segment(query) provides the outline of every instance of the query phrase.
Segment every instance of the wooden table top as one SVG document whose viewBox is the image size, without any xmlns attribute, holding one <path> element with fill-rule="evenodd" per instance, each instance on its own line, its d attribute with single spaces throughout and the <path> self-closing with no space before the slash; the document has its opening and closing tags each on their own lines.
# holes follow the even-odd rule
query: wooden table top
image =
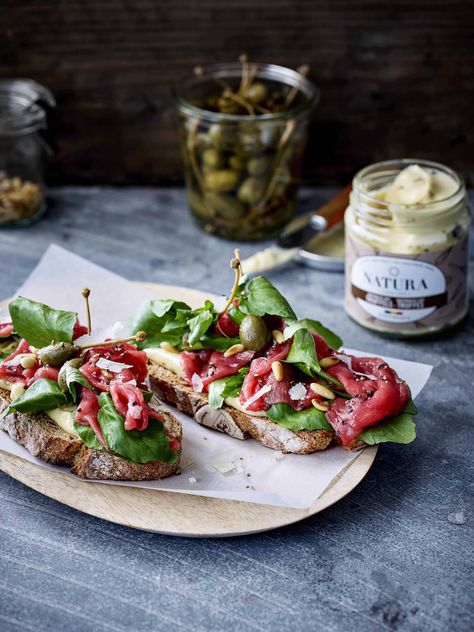
<svg viewBox="0 0 474 632">
<path fill-rule="evenodd" d="M 418 439 L 409 446 L 383 445 L 369 474 L 355 490 L 335 506 L 297 525 L 260 535 L 222 540 L 181 539 L 132 530 L 78 513 L 0 474 L 0 627 L 1 631 L 33 630 L 38 631 L 161 630 L 170 627 L 189 631 L 310 630 L 338 631 L 355 630 L 472 630 L 473 506 L 472 499 L 472 415 L 471 396 L 474 361 L 473 313 L 456 333 L 423 343 L 385 340 L 353 324 L 342 311 L 343 275 L 325 273 L 295 265 L 269 275 L 298 310 L 326 322 L 342 335 L 347 346 L 435 365 L 429 385 L 419 398 Z M 224 294 L 231 282 L 227 260 L 235 244 L 207 236 L 191 225 L 182 189 L 69 188 L 53 189 L 49 213 L 41 222 L 24 230 L 0 230 L 1 299 L 10 295 L 27 276 L 51 241 L 133 279 L 182 285 Z M 304 191 L 302 205 L 309 209 L 326 199 L 330 191 Z M 257 245 L 242 245 L 243 257 L 257 251 Z"/>
</svg>

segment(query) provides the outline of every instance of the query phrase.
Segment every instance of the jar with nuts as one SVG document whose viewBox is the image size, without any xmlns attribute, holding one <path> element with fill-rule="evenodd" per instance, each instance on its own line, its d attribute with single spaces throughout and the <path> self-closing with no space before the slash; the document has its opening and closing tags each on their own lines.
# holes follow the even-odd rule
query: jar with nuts
<svg viewBox="0 0 474 632">
<path fill-rule="evenodd" d="M 0 81 L 0 228 L 28 225 L 40 217 L 45 210 L 44 181 L 44 164 L 48 147 L 41 132 L 46 128 L 46 109 L 54 107 L 55 103 L 52 95 L 47 89 L 33 81 L 22 79 Z"/>
<path fill-rule="evenodd" d="M 195 75 L 177 87 L 174 95 L 180 118 L 179 128 L 184 161 L 189 204 L 194 217 L 203 229 L 224 238 L 246 240 L 259 240 L 276 233 L 290 220 L 295 210 L 297 188 L 310 115 L 319 98 L 319 91 L 306 77 L 309 68 L 303 66 L 297 71 L 275 65 L 251 63 L 242 55 L 239 63 L 221 64 L 195 69 Z"/>
</svg>

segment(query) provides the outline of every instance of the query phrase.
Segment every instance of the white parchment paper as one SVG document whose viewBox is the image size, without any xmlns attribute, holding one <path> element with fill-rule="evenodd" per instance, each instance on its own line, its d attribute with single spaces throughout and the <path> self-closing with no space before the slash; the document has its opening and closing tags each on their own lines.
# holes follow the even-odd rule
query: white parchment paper
<svg viewBox="0 0 474 632">
<path fill-rule="evenodd" d="M 296 508 L 310 507 L 336 476 L 362 453 L 348 452 L 339 447 L 308 455 L 285 455 L 263 447 L 254 440 L 240 441 L 199 425 L 188 416 L 168 407 L 183 424 L 182 474 L 159 481 L 131 482 L 104 482 L 104 484 L 115 484 Z M 117 321 L 127 322 L 139 304 L 151 297 L 168 298 L 125 279 L 55 245 L 51 245 L 31 275 L 16 293 L 45 303 L 53 307 L 77 311 L 84 324 L 85 318 L 81 290 L 85 285 L 91 289 L 91 308 L 94 329 L 109 327 Z M 432 366 L 385 357 L 388 362 L 409 385 L 414 398 L 428 381 Z M 67 468 L 49 465 L 30 455 L 28 451 L 16 443 L 4 432 L 0 432 L 0 449 L 46 468 L 69 474 Z M 345 349 L 355 355 L 375 355 L 374 353 Z M 8 311 L 2 310 L 0 320 L 8 318 Z"/>
</svg>

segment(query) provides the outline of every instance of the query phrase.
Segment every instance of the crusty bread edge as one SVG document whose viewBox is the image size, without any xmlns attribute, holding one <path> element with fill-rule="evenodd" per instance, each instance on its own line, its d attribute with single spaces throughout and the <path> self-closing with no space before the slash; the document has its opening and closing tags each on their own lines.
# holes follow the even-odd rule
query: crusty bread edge
<svg viewBox="0 0 474 632">
<path fill-rule="evenodd" d="M 266 447 L 286 453 L 306 454 L 326 449 L 333 442 L 334 432 L 327 430 L 303 431 L 295 432 L 278 425 L 266 417 L 254 416 L 239 411 L 225 404 L 220 411 L 214 411 L 217 417 L 221 414 L 221 421 L 211 425 L 233 436 L 243 438 L 252 437 Z M 172 372 L 154 363 L 149 362 L 148 370 L 150 387 L 159 399 L 174 405 L 180 410 L 190 415 L 200 423 L 204 425 L 210 425 L 205 419 L 202 411 L 212 412 L 209 406 L 207 394 L 197 393 L 182 379 Z"/>
<path fill-rule="evenodd" d="M 134 463 L 116 455 L 88 448 L 81 439 L 66 432 L 44 413 L 20 413 L 15 411 L 0 419 L 0 429 L 5 431 L 18 443 L 24 447 L 34 456 L 48 463 L 71 466 L 71 472 L 79 477 L 94 480 L 139 481 L 144 480 L 158 480 L 179 472 L 179 459 L 181 452 L 180 448 L 177 463 L 169 464 L 159 461 L 155 461 L 144 464 Z M 171 413 L 167 413 L 171 433 L 182 442 L 182 431 L 180 423 Z M 0 415 L 11 402 L 8 391 L 0 388 Z"/>
</svg>

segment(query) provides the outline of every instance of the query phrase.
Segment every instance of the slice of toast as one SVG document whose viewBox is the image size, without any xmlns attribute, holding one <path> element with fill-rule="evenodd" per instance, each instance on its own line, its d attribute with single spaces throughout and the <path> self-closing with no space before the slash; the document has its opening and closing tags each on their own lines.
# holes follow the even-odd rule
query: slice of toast
<svg viewBox="0 0 474 632">
<path fill-rule="evenodd" d="M 5 431 L 18 443 L 23 446 L 33 455 L 50 464 L 71 466 L 71 472 L 80 477 L 99 480 L 158 480 L 179 472 L 179 463 L 167 464 L 160 461 L 154 461 L 144 464 L 134 463 L 114 454 L 88 448 L 80 438 L 70 434 L 60 427 L 44 413 L 20 413 L 15 411 L 0 419 L 0 429 Z M 169 413 L 170 432 L 181 441 L 181 424 Z M 9 391 L 0 389 L 0 415 L 10 404 Z"/>
<path fill-rule="evenodd" d="M 148 368 L 150 388 L 158 398 L 174 405 L 180 410 L 194 417 L 201 424 L 219 430 L 239 439 L 254 438 L 266 447 L 286 453 L 306 454 L 326 449 L 334 438 L 334 433 L 328 430 L 302 431 L 293 431 L 278 425 L 266 417 L 250 415 L 226 405 L 217 411 L 210 407 L 206 393 L 197 393 L 182 379 L 172 372 L 154 363 L 149 362 Z"/>
</svg>

